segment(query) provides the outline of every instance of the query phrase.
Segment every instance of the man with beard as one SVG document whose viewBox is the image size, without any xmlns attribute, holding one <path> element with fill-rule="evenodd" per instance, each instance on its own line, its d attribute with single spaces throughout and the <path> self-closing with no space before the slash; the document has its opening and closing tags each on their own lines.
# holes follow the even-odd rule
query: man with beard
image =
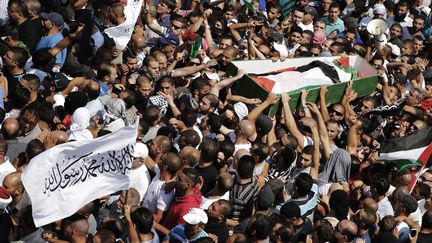
<svg viewBox="0 0 432 243">
<path fill-rule="evenodd" d="M 42 38 L 36 46 L 36 50 L 47 48 L 53 48 L 59 42 L 64 38 L 60 30 L 63 27 L 64 23 L 63 17 L 59 14 L 55 12 L 49 13 L 41 13 L 41 17 L 43 20 L 43 25 L 46 32 L 46 36 L 42 37 Z M 64 63 L 66 58 L 67 52 L 67 47 L 60 52 L 56 56 L 56 64 L 61 67 Z"/>
<path fill-rule="evenodd" d="M 413 39 L 414 36 L 419 36 L 423 38 L 421 39 L 425 39 L 425 37 L 423 34 L 424 29 L 426 20 L 426 17 L 423 15 L 418 15 L 416 16 L 415 16 L 412 27 L 407 27 L 403 33 L 402 40 L 411 39 Z"/>
<path fill-rule="evenodd" d="M 220 58 L 218 62 L 219 64 L 219 75 L 224 75 L 226 71 L 227 66 L 230 61 L 232 61 L 237 58 L 239 52 L 237 48 L 233 46 L 229 46 L 225 48 L 222 54 L 221 60 Z"/>
<path fill-rule="evenodd" d="M 187 215 L 187 214 L 191 208 L 199 208 L 202 198 L 199 187 L 199 175 L 196 169 L 190 168 L 185 168 L 178 174 L 175 186 L 175 194 L 175 199 L 172 203 L 163 224 L 167 229 L 172 229 L 175 225 L 182 224 L 187 222 L 183 216 Z M 197 222 L 192 226 L 196 227 Z M 203 224 L 207 223 L 207 218 Z M 197 226 L 200 228 L 205 226 Z M 191 225 L 184 227 L 187 228 Z"/>
<path fill-rule="evenodd" d="M 200 238 L 209 236 L 204 230 L 204 228 L 208 221 L 208 217 L 204 210 L 197 208 L 191 208 L 187 214 L 182 217 L 186 224 L 180 224 L 174 227 L 169 233 L 166 240 L 173 241 L 178 242 L 176 241 L 183 242 L 193 242 Z"/>
<path fill-rule="evenodd" d="M 387 22 L 388 26 L 391 26 L 393 23 L 398 22 L 400 23 L 403 28 L 410 27 L 412 27 L 413 23 L 413 21 L 409 16 L 408 12 L 410 3 L 409 5 L 408 1 L 400 1 L 398 5 L 394 16 L 390 16 L 387 18 Z M 404 31 L 405 32 L 406 28 Z"/>
</svg>

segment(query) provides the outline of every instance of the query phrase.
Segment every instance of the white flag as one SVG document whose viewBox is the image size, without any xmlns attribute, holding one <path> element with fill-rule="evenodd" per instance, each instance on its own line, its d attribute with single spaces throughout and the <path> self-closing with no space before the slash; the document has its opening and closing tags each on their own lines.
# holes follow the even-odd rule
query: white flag
<svg viewBox="0 0 432 243">
<path fill-rule="evenodd" d="M 108 28 L 104 31 L 109 37 L 113 38 L 116 44 L 116 47 L 122 50 L 126 47 L 130 39 L 134 29 L 134 27 L 140 13 L 143 0 L 128 0 L 126 5 L 124 9 L 124 13 L 126 18 L 126 21 L 120 25 Z"/>
<path fill-rule="evenodd" d="M 25 189 L 30 197 L 32 204 L 33 217 L 36 227 L 42 226 L 67 217 L 73 214 L 86 204 L 98 198 L 129 187 L 129 173 L 132 168 L 133 155 L 137 130 L 136 126 L 130 126 L 121 129 L 114 133 L 96 139 L 71 142 L 55 146 L 32 159 L 22 175 L 22 179 Z"/>
</svg>

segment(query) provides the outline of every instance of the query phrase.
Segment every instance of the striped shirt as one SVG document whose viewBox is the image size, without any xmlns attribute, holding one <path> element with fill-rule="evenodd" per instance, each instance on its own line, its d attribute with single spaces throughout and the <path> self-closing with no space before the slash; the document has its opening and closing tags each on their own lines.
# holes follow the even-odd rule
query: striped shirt
<svg viewBox="0 0 432 243">
<path fill-rule="evenodd" d="M 251 182 L 244 184 L 240 184 L 236 182 L 230 192 L 230 202 L 232 206 L 233 210 L 232 219 L 240 221 L 252 215 L 253 202 L 256 198 L 259 192 L 259 189 L 257 181 L 254 177 Z"/>
<path fill-rule="evenodd" d="M 300 208 L 301 212 L 301 216 L 304 218 L 305 217 L 311 218 L 311 216 L 317 204 L 318 200 L 318 185 L 316 181 L 315 180 L 312 186 L 311 191 L 307 196 L 302 198 L 294 199 L 293 198 L 287 201 L 288 202 L 294 202 L 298 204 Z M 282 204 L 277 206 L 276 209 L 280 210 L 280 209 L 285 203 Z"/>
</svg>

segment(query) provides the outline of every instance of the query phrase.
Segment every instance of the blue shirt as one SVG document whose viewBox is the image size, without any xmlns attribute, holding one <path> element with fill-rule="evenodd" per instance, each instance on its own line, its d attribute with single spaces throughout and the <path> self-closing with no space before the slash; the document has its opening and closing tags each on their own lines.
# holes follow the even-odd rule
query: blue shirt
<svg viewBox="0 0 432 243">
<path fill-rule="evenodd" d="M 326 36 L 329 36 L 333 31 L 337 30 L 337 32 L 338 34 L 343 32 L 345 28 L 344 26 L 344 22 L 339 18 L 337 19 L 336 23 L 330 23 L 329 17 L 326 17 L 322 19 L 326 24 L 326 28 L 325 32 Z"/>
<path fill-rule="evenodd" d="M 98 82 L 100 86 L 100 92 L 99 97 L 107 95 L 109 95 L 109 91 L 110 87 L 106 84 L 100 81 L 98 81 Z"/>
<path fill-rule="evenodd" d="M 189 240 L 186 236 L 184 232 L 184 225 L 180 224 L 171 229 L 171 230 L 168 234 L 165 240 L 169 240 L 172 239 L 180 241 L 184 243 L 191 242 L 193 242 L 200 238 L 209 236 L 208 235 L 204 230 L 203 230 L 199 232 L 198 236 L 193 239 L 191 239 Z"/>
<path fill-rule="evenodd" d="M 45 48 L 52 48 L 59 42 L 63 39 L 63 36 L 60 32 L 52 36 L 44 36 L 39 42 L 36 47 L 36 51 L 37 50 Z M 56 63 L 60 65 L 61 66 L 63 66 L 64 63 L 66 58 L 67 53 L 67 49 L 66 48 L 64 49 L 56 55 Z"/>
</svg>

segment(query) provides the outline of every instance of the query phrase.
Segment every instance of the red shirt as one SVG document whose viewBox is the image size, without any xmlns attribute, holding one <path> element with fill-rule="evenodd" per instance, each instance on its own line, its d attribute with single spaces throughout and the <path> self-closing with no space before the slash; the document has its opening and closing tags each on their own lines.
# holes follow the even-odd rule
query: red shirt
<svg viewBox="0 0 432 243">
<path fill-rule="evenodd" d="M 194 208 L 199 208 L 202 201 L 202 197 L 200 191 L 198 187 L 195 187 L 194 194 L 192 195 L 177 197 L 175 199 L 171 204 L 166 217 L 163 224 L 166 228 L 171 229 L 175 226 L 179 224 L 184 224 L 183 216 L 189 212 L 189 209 Z"/>
</svg>

